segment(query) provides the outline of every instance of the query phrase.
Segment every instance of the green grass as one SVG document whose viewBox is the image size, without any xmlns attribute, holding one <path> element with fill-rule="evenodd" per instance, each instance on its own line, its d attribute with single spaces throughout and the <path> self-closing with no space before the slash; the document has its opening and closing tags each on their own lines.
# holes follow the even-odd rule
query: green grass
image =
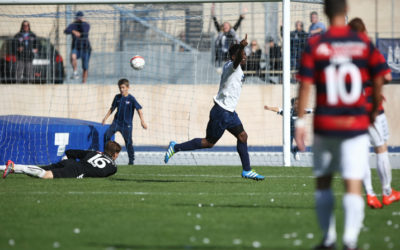
<svg viewBox="0 0 400 250">
<path fill-rule="evenodd" d="M 207 166 L 121 166 L 116 175 L 106 179 L 72 179 L 42 180 L 14 174 L 4 180 L 0 180 L 0 249 L 54 249 L 54 244 L 59 244 L 59 249 L 253 249 L 254 242 L 259 242 L 262 249 L 309 249 L 320 241 L 321 236 L 316 221 L 314 209 L 314 183 L 310 168 L 255 167 L 258 172 L 267 176 L 266 181 L 258 182 L 239 178 L 241 167 Z M 379 210 L 366 209 L 365 228 L 361 234 L 359 241 L 361 247 L 372 249 L 400 249 L 400 202 Z M 335 178 L 336 208 L 338 235 L 342 235 L 343 215 L 341 207 L 342 185 L 340 178 Z M 400 170 L 393 170 L 394 187 L 399 189 Z M 381 191 L 379 181 L 373 169 L 373 182 L 377 192 Z M 14 247 L 9 244 L 10 239 L 15 242 Z M 73 229 L 79 229 L 80 233 L 75 233 Z"/>
</svg>

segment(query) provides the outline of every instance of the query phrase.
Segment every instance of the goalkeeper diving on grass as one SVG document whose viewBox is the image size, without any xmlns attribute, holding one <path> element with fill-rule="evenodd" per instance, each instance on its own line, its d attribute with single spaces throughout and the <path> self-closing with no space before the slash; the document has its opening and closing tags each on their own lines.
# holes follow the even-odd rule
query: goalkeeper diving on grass
<svg viewBox="0 0 400 250">
<path fill-rule="evenodd" d="M 33 165 L 14 164 L 14 161 L 9 160 L 6 165 L 0 166 L 0 169 L 4 169 L 3 178 L 6 178 L 10 173 L 23 174 L 44 179 L 65 178 L 75 178 L 98 177 L 107 177 L 117 173 L 117 168 L 115 161 L 118 157 L 122 147 L 116 142 L 112 141 L 108 141 L 105 146 L 104 153 L 102 152 L 83 150 L 67 150 L 65 158 L 59 162 L 46 166 L 41 167 Z"/>
<path fill-rule="evenodd" d="M 243 49 L 248 45 L 246 33 L 245 38 L 238 44 L 234 44 L 230 46 L 229 51 L 230 60 L 224 64 L 220 82 L 219 90 L 217 94 L 214 98 L 214 105 L 210 112 L 209 121 L 207 126 L 205 138 L 196 138 L 186 142 L 179 144 L 171 140 L 165 156 L 164 162 L 167 163 L 176 152 L 183 151 L 188 151 L 206 148 L 212 148 L 221 137 L 226 129 L 237 138 L 237 151 L 240 157 L 243 169 L 241 177 L 256 180 L 263 180 L 266 178 L 251 169 L 249 156 L 248 152 L 247 141 L 248 136 L 237 113 L 235 111 L 241 92 L 244 79 L 244 74 L 241 67 L 246 65 L 246 56 Z"/>
</svg>

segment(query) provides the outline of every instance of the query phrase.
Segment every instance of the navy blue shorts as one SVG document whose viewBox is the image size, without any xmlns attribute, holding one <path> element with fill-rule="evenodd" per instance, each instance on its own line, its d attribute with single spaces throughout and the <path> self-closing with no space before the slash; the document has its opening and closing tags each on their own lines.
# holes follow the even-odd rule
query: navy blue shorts
<svg viewBox="0 0 400 250">
<path fill-rule="evenodd" d="M 215 104 L 210 112 L 210 116 L 206 132 L 206 137 L 207 141 L 214 144 L 222 137 L 223 133 L 227 130 L 237 137 L 240 133 L 244 131 L 242 123 L 238 116 L 236 112 L 231 112 L 224 109 L 217 104 Z"/>
<path fill-rule="evenodd" d="M 82 68 L 83 70 L 87 70 L 89 66 L 89 61 L 91 53 L 91 51 L 89 50 L 82 50 L 72 49 L 71 54 L 76 54 L 77 58 L 78 59 L 82 58 Z"/>
</svg>

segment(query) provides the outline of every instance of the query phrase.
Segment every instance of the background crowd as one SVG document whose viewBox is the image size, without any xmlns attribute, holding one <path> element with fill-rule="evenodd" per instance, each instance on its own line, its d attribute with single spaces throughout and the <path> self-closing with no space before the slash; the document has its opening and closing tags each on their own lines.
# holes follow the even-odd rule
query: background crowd
<svg viewBox="0 0 400 250">
<path fill-rule="evenodd" d="M 259 45 L 257 40 L 253 39 L 245 49 L 247 59 L 247 63 L 244 69 L 246 77 L 258 77 L 264 80 L 268 79 L 272 83 L 279 83 L 282 75 L 282 48 L 281 44 L 282 36 L 282 31 L 280 38 L 275 38 L 271 35 L 267 35 L 263 45 Z M 325 32 L 326 28 L 324 24 L 319 21 L 318 13 L 314 11 L 309 14 L 311 23 L 307 33 L 304 29 L 304 25 L 302 21 L 296 21 L 294 29 L 290 34 L 290 48 L 291 68 L 295 73 L 299 68 L 301 55 L 304 49 L 308 38 Z M 215 41 L 215 64 L 217 71 L 221 71 L 220 69 L 228 58 L 228 50 L 231 44 L 239 43 L 239 38 L 236 32 L 245 17 L 246 10 L 244 9 L 233 27 L 228 21 L 220 24 L 215 16 L 214 9 L 212 5 L 211 13 L 217 33 Z"/>
</svg>

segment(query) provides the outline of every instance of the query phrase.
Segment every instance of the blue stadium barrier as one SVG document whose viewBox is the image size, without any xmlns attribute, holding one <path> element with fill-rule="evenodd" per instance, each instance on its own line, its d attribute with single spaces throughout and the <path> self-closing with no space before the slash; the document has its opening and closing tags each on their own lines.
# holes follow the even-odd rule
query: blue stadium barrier
<svg viewBox="0 0 400 250">
<path fill-rule="evenodd" d="M 6 116 L 0 116 L 0 164 L 5 164 L 6 161 L 10 159 L 19 164 L 27 164 L 44 165 L 60 161 L 66 149 L 98 150 L 102 151 L 104 148 L 104 134 L 110 125 L 103 125 L 99 123 L 75 119 L 47 117 L 12 115 Z"/>
</svg>

